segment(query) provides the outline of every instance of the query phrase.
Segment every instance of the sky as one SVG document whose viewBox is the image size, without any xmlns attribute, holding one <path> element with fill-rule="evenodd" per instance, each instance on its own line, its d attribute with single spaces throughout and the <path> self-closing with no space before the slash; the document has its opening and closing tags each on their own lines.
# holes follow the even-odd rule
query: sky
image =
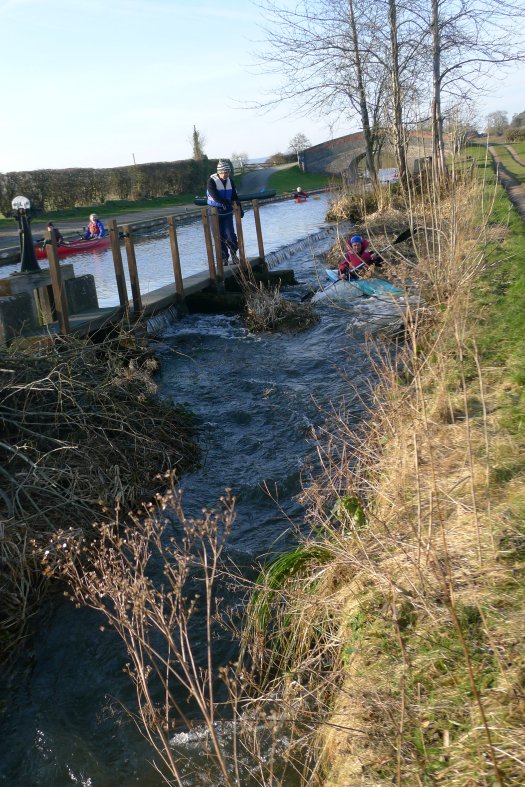
<svg viewBox="0 0 525 787">
<path fill-rule="evenodd" d="M 249 0 L 0 0 L 0 71 L 2 75 L 0 123 L 0 172 L 69 167 L 106 167 L 189 158 L 192 153 L 191 137 L 194 124 L 205 140 L 204 151 L 210 158 L 229 157 L 234 153 L 246 153 L 252 159 L 287 151 L 292 137 L 302 132 L 313 145 L 359 129 L 359 121 L 343 113 L 334 126 L 333 118 L 301 114 L 299 107 L 287 103 L 264 113 L 252 105 L 267 100 L 278 78 L 262 73 L 255 54 L 264 49 L 263 12 Z M 525 109 L 525 65 L 510 72 L 504 81 L 494 81 L 477 109 L 481 118 L 494 110 L 506 110 L 510 116 Z M 292 6 L 295 0 L 280 0 Z"/>
</svg>

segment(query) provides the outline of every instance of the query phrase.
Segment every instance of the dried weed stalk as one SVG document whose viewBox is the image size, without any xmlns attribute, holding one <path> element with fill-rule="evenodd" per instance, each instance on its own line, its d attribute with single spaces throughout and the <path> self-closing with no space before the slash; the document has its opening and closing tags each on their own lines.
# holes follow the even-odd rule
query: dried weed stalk
<svg viewBox="0 0 525 787">
<path fill-rule="evenodd" d="M 176 468 L 180 471 L 198 460 L 189 415 L 155 398 L 156 386 L 153 377 L 158 365 L 151 353 L 132 336 L 124 334 L 118 338 L 99 344 L 73 339 L 56 338 L 51 346 L 24 351 L 2 351 L 0 355 L 0 420 L 2 427 L 0 474 L 2 485 L 0 500 L 0 557 L 1 639 L 4 646 L 12 646 L 22 631 L 29 609 L 30 599 L 41 585 L 41 574 L 31 555 L 30 542 L 43 543 L 58 529 L 71 526 L 80 531 L 88 531 L 103 506 L 113 506 L 115 499 L 132 508 L 142 499 L 151 497 L 158 487 L 157 473 Z"/>
<path fill-rule="evenodd" d="M 217 660 L 215 649 L 218 633 L 225 634 L 221 623 L 231 619 L 220 600 L 220 583 L 224 565 L 221 556 L 235 519 L 234 500 L 228 493 L 213 510 L 203 510 L 200 518 L 188 518 L 183 511 L 182 493 L 171 484 L 168 491 L 122 524 L 117 519 L 99 524 L 92 542 L 68 530 L 58 532 L 42 554 L 46 572 L 67 582 L 72 600 L 101 612 L 123 642 L 130 660 L 126 668 L 135 688 L 138 709 L 128 711 L 156 754 L 154 766 L 167 784 L 203 784 L 242 787 L 286 784 L 286 774 L 301 766 L 292 760 L 286 765 L 277 757 L 283 718 L 268 707 L 246 709 L 245 670 Z M 189 733 L 199 739 L 200 761 L 192 764 L 179 749 L 179 737 Z"/>
</svg>

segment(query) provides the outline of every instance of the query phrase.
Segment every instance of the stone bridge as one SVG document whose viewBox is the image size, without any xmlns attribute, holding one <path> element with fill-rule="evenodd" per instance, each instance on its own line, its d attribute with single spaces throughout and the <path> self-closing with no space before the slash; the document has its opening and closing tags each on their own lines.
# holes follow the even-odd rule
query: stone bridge
<svg viewBox="0 0 525 787">
<path fill-rule="evenodd" d="M 300 155 L 300 166 L 306 172 L 339 175 L 344 175 L 347 180 L 352 181 L 356 179 L 359 162 L 365 157 L 365 148 L 363 132 L 356 132 L 305 149 Z M 422 159 L 427 158 L 431 155 L 431 134 L 427 132 L 411 132 L 407 151 L 408 165 L 414 170 Z M 385 142 L 381 153 L 393 155 L 393 151 L 389 143 Z"/>
</svg>

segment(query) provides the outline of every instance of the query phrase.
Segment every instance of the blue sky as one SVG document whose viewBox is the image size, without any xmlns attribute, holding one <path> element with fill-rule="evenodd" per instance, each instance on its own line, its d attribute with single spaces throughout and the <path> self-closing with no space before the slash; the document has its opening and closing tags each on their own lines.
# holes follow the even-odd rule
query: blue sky
<svg viewBox="0 0 525 787">
<path fill-rule="evenodd" d="M 332 129 L 326 117 L 301 117 L 291 104 L 264 114 L 245 106 L 266 98 L 276 77 L 263 76 L 255 64 L 254 52 L 262 47 L 261 11 L 248 0 L 19 0 L 0 0 L 0 71 L 2 75 L 2 110 L 0 114 L 0 171 L 72 167 L 109 167 L 142 162 L 180 159 L 192 156 L 190 139 L 194 123 L 206 140 L 205 151 L 210 157 L 229 156 L 234 152 L 246 152 L 251 159 L 287 150 L 290 139 L 300 131 L 314 144 L 355 130 L 359 125 L 344 118 Z M 499 108 L 512 114 L 525 109 L 525 68 L 521 68 L 503 82 L 493 84 L 492 92 L 479 103 L 480 116 Z"/>
</svg>

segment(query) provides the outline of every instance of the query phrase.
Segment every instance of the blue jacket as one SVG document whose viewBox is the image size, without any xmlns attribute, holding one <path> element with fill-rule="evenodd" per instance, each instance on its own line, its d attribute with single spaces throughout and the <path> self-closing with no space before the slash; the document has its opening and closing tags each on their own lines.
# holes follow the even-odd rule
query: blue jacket
<svg viewBox="0 0 525 787">
<path fill-rule="evenodd" d="M 238 197 L 233 179 L 228 178 L 224 183 L 216 173 L 209 178 L 207 188 L 207 202 L 209 206 L 216 207 L 220 215 L 227 215 L 233 213 L 232 203 L 238 201 Z"/>
<path fill-rule="evenodd" d="M 85 239 L 90 239 L 99 237 L 101 238 L 105 236 L 105 228 L 103 223 L 99 218 L 94 222 L 90 222 L 88 226 L 87 231 L 84 236 Z"/>
</svg>

